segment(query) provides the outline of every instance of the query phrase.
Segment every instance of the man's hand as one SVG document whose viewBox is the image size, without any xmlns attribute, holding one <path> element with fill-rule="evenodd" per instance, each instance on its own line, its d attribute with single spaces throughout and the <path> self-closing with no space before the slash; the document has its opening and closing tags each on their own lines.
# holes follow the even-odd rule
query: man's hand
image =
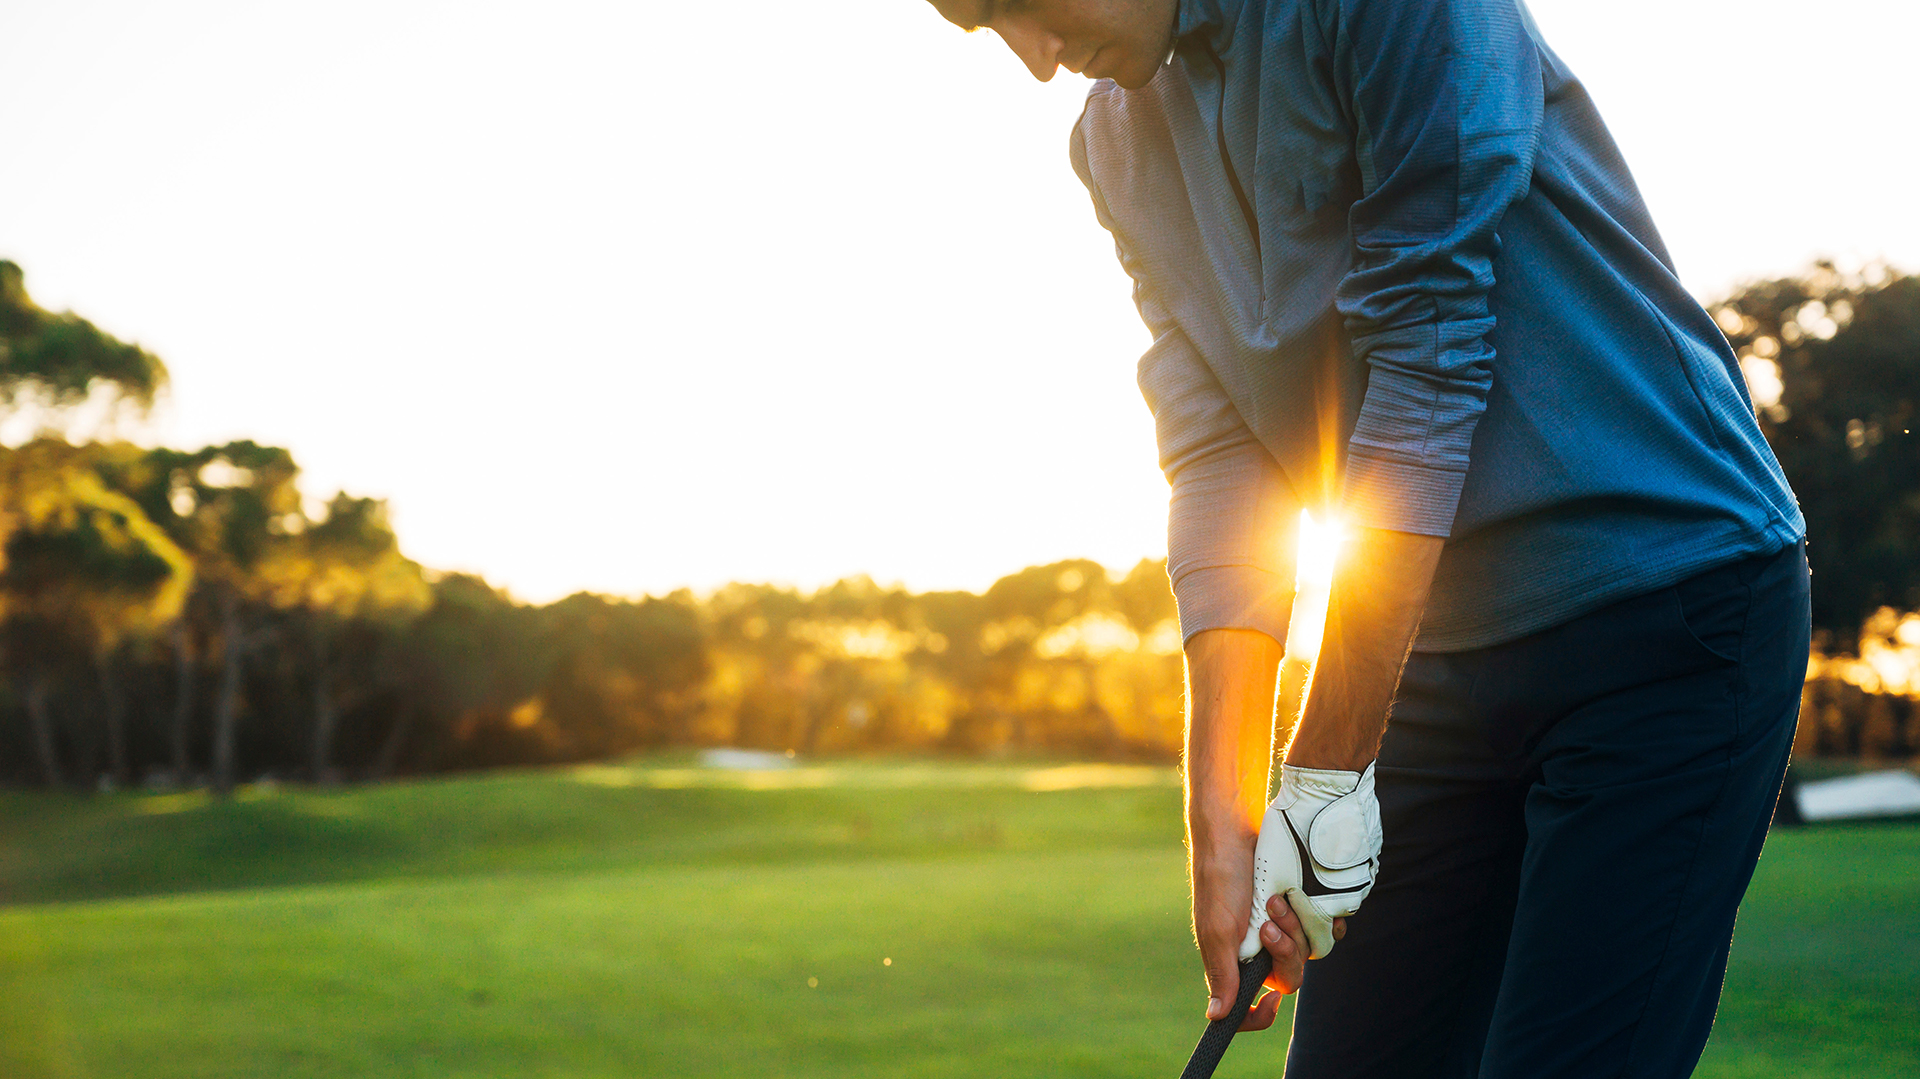
<svg viewBox="0 0 1920 1079">
<path fill-rule="evenodd" d="M 1240 630 L 1215 630 L 1197 634 L 1188 643 L 1190 717 L 1187 761 L 1187 805 L 1195 935 L 1201 950 L 1209 988 L 1208 1019 L 1224 1016 L 1237 994 L 1239 950 L 1253 920 L 1254 853 L 1258 822 L 1265 811 L 1273 734 L 1272 710 L 1281 646 L 1266 634 Z M 1281 914 L 1263 940 L 1275 962 L 1267 984 L 1279 992 L 1253 1009 L 1243 1029 L 1261 1029 L 1272 1023 L 1279 996 L 1297 989 L 1310 948 L 1297 917 L 1281 903 Z M 1335 928 L 1336 938 L 1345 931 L 1342 923 Z"/>
<path fill-rule="evenodd" d="M 1309 943 L 1309 959 L 1327 955 L 1335 944 L 1334 920 L 1356 913 L 1372 888 L 1378 868 L 1382 831 L 1372 765 L 1363 772 L 1306 769 L 1285 765 L 1279 792 L 1265 814 L 1255 851 L 1253 919 L 1239 950 L 1244 959 L 1259 950 L 1268 899 L 1281 896 L 1299 919 Z"/>
<path fill-rule="evenodd" d="M 1197 860 L 1194 867 L 1195 927 L 1203 959 L 1209 995 L 1206 1013 L 1209 1021 L 1225 1015 L 1238 993 L 1241 944 L 1248 931 L 1248 915 L 1252 906 L 1251 845 L 1243 858 L 1210 859 L 1204 864 Z M 1273 960 L 1272 971 L 1264 983 L 1273 991 L 1257 1002 L 1238 1030 L 1262 1031 L 1274 1023 L 1281 997 L 1295 992 L 1301 984 L 1310 947 L 1297 916 L 1281 896 L 1273 896 L 1266 906 L 1267 917 L 1258 932 L 1260 941 Z M 1345 918 L 1334 921 L 1331 932 L 1336 940 L 1346 935 Z"/>
</svg>

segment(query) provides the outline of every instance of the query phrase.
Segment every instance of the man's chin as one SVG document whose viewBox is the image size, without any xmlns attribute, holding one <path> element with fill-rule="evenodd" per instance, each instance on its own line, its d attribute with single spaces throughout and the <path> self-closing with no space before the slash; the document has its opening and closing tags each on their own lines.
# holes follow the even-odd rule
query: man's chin
<svg viewBox="0 0 1920 1079">
<path fill-rule="evenodd" d="M 1128 60 L 1121 63 L 1106 63 L 1100 73 L 1087 73 L 1088 79 L 1111 79 L 1128 90 L 1139 90 L 1140 86 L 1154 82 L 1154 73 L 1161 70 L 1159 63 L 1140 63 L 1134 60 Z"/>
<path fill-rule="evenodd" d="M 1162 66 L 1158 63 L 1147 64 L 1129 64 L 1105 76 L 1126 90 L 1137 90 L 1147 85 Z"/>
</svg>

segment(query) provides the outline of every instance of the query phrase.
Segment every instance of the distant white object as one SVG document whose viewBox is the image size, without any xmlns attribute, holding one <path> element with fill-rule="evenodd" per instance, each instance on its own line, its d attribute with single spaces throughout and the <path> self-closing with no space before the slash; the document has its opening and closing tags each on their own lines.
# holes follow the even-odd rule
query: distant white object
<svg viewBox="0 0 1920 1079">
<path fill-rule="evenodd" d="M 754 771 L 787 769 L 795 766 L 794 754 L 735 749 L 717 748 L 700 751 L 700 761 L 705 767 L 738 771 Z"/>
<path fill-rule="evenodd" d="M 1920 813 L 1920 778 L 1906 771 L 1886 771 L 1821 781 L 1802 783 L 1798 789 L 1797 800 L 1801 815 L 1808 822 L 1902 815 Z"/>
</svg>

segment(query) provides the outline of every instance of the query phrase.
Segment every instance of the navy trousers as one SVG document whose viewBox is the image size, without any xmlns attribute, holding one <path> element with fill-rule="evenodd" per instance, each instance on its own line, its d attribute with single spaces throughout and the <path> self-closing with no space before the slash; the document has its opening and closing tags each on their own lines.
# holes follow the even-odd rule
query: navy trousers
<svg viewBox="0 0 1920 1079">
<path fill-rule="evenodd" d="M 1788 759 L 1809 645 L 1809 592 L 1804 549 L 1745 559 L 1511 643 L 1466 653 L 1411 655 L 1381 750 L 1376 774 L 1385 838 L 1377 885 L 1331 955 L 1307 965 L 1286 1066 L 1290 1079 L 1658 1077 L 1690 1076 L 1707 1039 L 1721 988 L 1735 916 L 1759 855 Z"/>
</svg>

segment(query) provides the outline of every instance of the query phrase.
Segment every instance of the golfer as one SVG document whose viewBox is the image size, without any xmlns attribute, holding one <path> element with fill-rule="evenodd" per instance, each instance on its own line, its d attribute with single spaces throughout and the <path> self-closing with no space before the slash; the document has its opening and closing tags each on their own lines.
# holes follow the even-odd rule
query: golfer
<svg viewBox="0 0 1920 1079">
<path fill-rule="evenodd" d="M 1169 563 L 1188 665 L 1187 802 L 1194 924 L 1216 1019 L 1237 995 L 1237 959 L 1266 947 L 1278 991 L 1300 989 L 1286 1074 L 1297 1077 L 1687 1076 L 1709 1037 L 1737 909 L 1756 863 L 1788 758 L 1809 641 L 1803 517 L 1760 432 L 1728 341 L 1683 288 L 1627 168 L 1583 86 L 1543 40 L 1520 0 L 932 0 L 952 23 L 992 29 L 1043 82 L 1060 67 L 1098 80 L 1071 138 L 1071 158 L 1129 276 L 1153 341 L 1138 366 L 1170 484 Z M 1267 804 L 1276 674 L 1292 607 L 1293 529 L 1303 507 L 1343 519 L 1350 537 L 1335 576 L 1323 644 L 1271 808 Z M 1242 1029 L 1271 1025 L 1279 994 L 1268 994 Z"/>
</svg>

